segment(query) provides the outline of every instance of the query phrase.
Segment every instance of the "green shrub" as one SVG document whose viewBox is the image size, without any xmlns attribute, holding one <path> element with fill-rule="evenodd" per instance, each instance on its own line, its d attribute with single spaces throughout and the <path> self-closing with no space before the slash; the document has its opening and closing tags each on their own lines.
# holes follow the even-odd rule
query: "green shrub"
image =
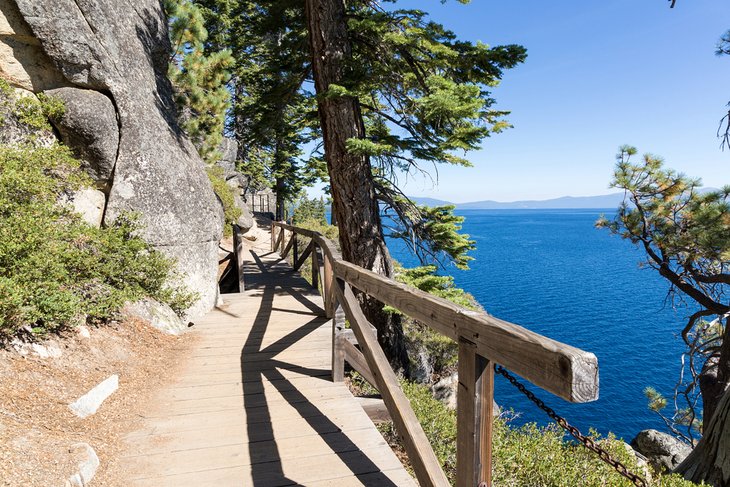
<svg viewBox="0 0 730 487">
<path fill-rule="evenodd" d="M 7 81 L 0 79 L 0 112 L 9 113 L 21 123 L 35 130 L 51 131 L 52 128 L 49 122 L 49 118 L 59 118 L 65 113 L 65 107 L 62 101 L 56 98 L 41 93 L 36 96 L 20 96 L 16 95 L 15 90 L 9 85 Z M 0 123 L 1 124 L 5 122 L 4 116 Z"/>
<path fill-rule="evenodd" d="M 412 361 L 426 355 L 435 375 L 441 375 L 448 373 L 455 367 L 458 356 L 458 346 L 454 341 L 409 317 L 405 317 L 402 321 L 412 363 L 412 370 L 418 369 L 418 365 Z M 405 268 L 395 262 L 395 280 L 442 298 L 460 306 L 475 310 L 480 308 L 473 296 L 454 285 L 453 277 L 436 275 L 437 267 L 432 265 L 409 268 Z M 386 312 L 401 314 L 399 310 L 386 305 Z"/>
<path fill-rule="evenodd" d="M 338 245 L 339 231 L 338 226 L 330 225 L 320 219 L 316 218 L 309 218 L 298 221 L 295 225 L 298 227 L 314 231 L 319 233 L 330 240 L 336 246 Z M 311 284 L 312 283 L 311 264 L 311 257 L 308 257 L 299 270 L 300 274 Z M 309 244 L 310 239 L 299 235 L 297 244 L 300 252 L 303 252 Z M 290 253 L 289 259 L 293 264 L 293 253 Z"/>
<path fill-rule="evenodd" d="M 232 225 L 236 223 L 242 214 L 242 210 L 235 205 L 234 198 L 235 194 L 234 189 L 226 183 L 225 177 L 223 169 L 217 166 L 211 166 L 207 168 L 207 173 L 216 194 L 221 201 L 223 206 L 225 218 L 224 234 L 228 236 L 232 235 Z"/>
<path fill-rule="evenodd" d="M 313 222 L 321 226 L 327 226 L 326 213 L 326 207 L 323 199 L 309 199 L 303 195 L 296 203 L 296 207 L 293 212 L 293 224 L 296 226 L 302 226 L 303 223 L 310 224 Z"/>
<path fill-rule="evenodd" d="M 94 322 L 109 319 L 127 301 L 149 296 L 169 304 L 179 312 L 188 307 L 195 297 L 189 293 L 164 285 L 174 264 L 136 235 L 138 227 L 133 216 L 121 217 L 110 227 L 100 229 L 91 227 L 69 208 L 58 203 L 61 196 L 90 183 L 66 148 L 57 145 L 49 148 L 25 146 L 17 147 L 0 146 L 0 335 L 13 335 L 23 325 L 31 325 L 36 332 L 43 333 L 72 325 L 84 316 Z"/>
<path fill-rule="evenodd" d="M 541 427 L 531 424 L 512 429 L 504 419 L 498 418 L 494 422 L 493 441 L 493 483 L 500 486 L 523 487 L 621 487 L 633 485 L 630 481 L 622 477 L 595 455 L 583 447 L 567 441 L 564 432 L 556 425 Z M 450 481 L 455 483 L 456 453 L 456 412 L 448 409 L 439 401 L 433 398 L 429 389 L 421 384 L 402 381 L 401 385 L 439 460 Z M 634 455 L 629 452 L 624 444 L 609 434 L 608 438 L 598 439 L 601 446 L 639 475 L 643 475 Z M 648 485 L 668 487 L 688 487 L 696 485 L 677 476 L 663 476 L 655 475 Z M 383 423 L 378 427 L 391 444 L 398 441 L 392 423 Z M 396 444 L 396 448 L 402 449 L 402 445 Z"/>
</svg>

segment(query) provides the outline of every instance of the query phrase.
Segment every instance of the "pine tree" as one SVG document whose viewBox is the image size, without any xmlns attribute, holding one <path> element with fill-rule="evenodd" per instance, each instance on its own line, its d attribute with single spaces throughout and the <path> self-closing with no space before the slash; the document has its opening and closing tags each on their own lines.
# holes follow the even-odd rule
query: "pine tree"
<svg viewBox="0 0 730 487">
<path fill-rule="evenodd" d="M 501 117 L 504 113 L 493 109 L 489 89 L 499 81 L 503 69 L 513 67 L 525 58 L 525 50 L 518 46 L 492 48 L 459 40 L 441 25 L 428 21 L 425 13 L 418 10 L 384 10 L 371 2 L 334 0 L 306 0 L 306 11 L 311 49 L 312 67 L 333 200 L 333 213 L 340 227 L 340 243 L 344 259 L 390 277 L 393 271 L 384 238 L 378 201 L 384 201 L 407 229 L 399 231 L 415 242 L 446 238 L 433 246 L 432 250 L 448 248 L 455 226 L 445 233 L 446 227 L 424 223 L 428 217 L 441 218 L 441 225 L 457 224 L 439 211 L 428 213 L 409 203 L 394 183 L 397 173 L 421 170 L 421 163 L 469 164 L 456 153 L 477 148 L 484 137 L 508 127 Z M 365 296 L 359 296 L 365 313 L 378 330 L 379 341 L 396 365 L 407 366 L 401 328 L 382 312 L 382 305 Z"/>
<path fill-rule="evenodd" d="M 302 147 L 315 136 L 315 107 L 312 95 L 302 87 L 308 75 L 306 33 L 295 2 L 287 1 L 250 2 L 229 0 L 195 0 L 205 19 L 206 26 L 213 34 L 206 47 L 211 53 L 224 48 L 232 50 L 235 60 L 232 79 L 233 105 L 228 129 L 239 142 L 240 151 L 245 159 L 256 158 L 263 169 L 263 178 L 268 179 L 277 196 L 277 218 L 282 219 L 285 202 L 295 200 L 303 187 L 310 185 L 321 175 L 321 163 L 317 158 L 305 157 Z"/>
<path fill-rule="evenodd" d="M 230 77 L 228 70 L 232 65 L 233 59 L 230 51 L 225 49 L 206 53 L 205 45 L 208 35 L 200 9 L 190 0 L 164 0 L 164 7 L 170 23 L 170 38 L 172 46 L 169 75 L 175 89 L 177 103 L 182 109 L 182 125 L 205 161 L 210 164 L 216 161 L 220 155 L 217 151 L 223 137 L 225 122 L 230 100 L 227 84 Z"/>
<path fill-rule="evenodd" d="M 230 48 L 236 59 L 232 81 L 233 105 L 230 130 L 237 135 L 244 154 L 254 153 L 266 162 L 278 193 L 296 194 L 302 175 L 301 143 L 318 135 L 310 125 L 315 99 L 305 88 L 315 84 L 317 110 L 332 197 L 333 218 L 341 227 L 339 239 L 345 259 L 390 277 L 392 270 L 380 217 L 381 202 L 395 224 L 391 235 L 405 239 L 424 260 L 450 260 L 465 267 L 473 242 L 458 233 L 461 221 L 448 207 L 429 209 L 412 204 L 397 187 L 396 178 L 404 172 L 424 171 L 423 166 L 442 163 L 469 165 L 462 153 L 479 147 L 484 138 L 507 127 L 501 111 L 493 110 L 490 89 L 498 83 L 503 69 L 511 68 L 525 59 L 525 50 L 517 45 L 492 48 L 459 40 L 441 25 L 431 22 L 421 10 L 385 10 L 370 2 L 333 0 L 290 0 L 276 1 L 196 0 L 204 15 L 209 33 L 208 51 Z M 379 328 L 380 343 L 396 363 L 406 364 L 399 326 L 382 311 L 382 304 L 363 298 L 365 314 Z"/>
<path fill-rule="evenodd" d="M 647 153 L 639 163 L 632 161 L 637 152 L 634 147 L 624 146 L 620 150 L 612 186 L 626 190 L 626 199 L 613 220 L 603 219 L 596 225 L 604 227 L 639 246 L 646 254 L 645 264 L 654 269 L 671 284 L 670 296 L 676 297 L 681 304 L 686 296 L 694 302 L 693 312 L 680 334 L 687 346 L 686 357 L 688 371 L 681 374 L 689 379 L 678 385 L 678 397 L 675 403 L 688 404 L 687 409 L 679 412 L 679 419 L 688 426 L 688 435 L 699 416 L 693 406 L 699 403 L 698 389 L 703 403 L 703 437 L 693 452 L 676 470 L 694 482 L 705 481 L 717 486 L 730 486 L 730 461 L 726 446 L 730 440 L 730 329 L 730 302 L 727 295 L 730 290 L 730 186 L 719 191 L 699 192 L 700 182 L 663 167 L 662 159 Z M 666 405 L 666 400 L 649 390 L 651 405 L 659 409 Z"/>
</svg>

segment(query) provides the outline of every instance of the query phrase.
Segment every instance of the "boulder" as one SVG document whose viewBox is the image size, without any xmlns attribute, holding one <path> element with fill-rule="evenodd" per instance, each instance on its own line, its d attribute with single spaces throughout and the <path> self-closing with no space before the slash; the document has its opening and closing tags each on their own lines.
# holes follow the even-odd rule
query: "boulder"
<svg viewBox="0 0 730 487">
<path fill-rule="evenodd" d="M 218 150 L 221 154 L 221 158 L 216 163 L 217 166 L 223 169 L 224 173 L 224 178 L 228 179 L 236 175 L 236 161 L 238 149 L 238 144 L 235 139 L 225 137 L 218 148 Z"/>
<path fill-rule="evenodd" d="M 118 375 L 113 375 L 100 383 L 88 392 L 68 406 L 75 414 L 81 418 L 85 418 L 96 413 L 98 409 L 105 400 L 119 388 L 119 379 Z"/>
<path fill-rule="evenodd" d="M 632 441 L 631 445 L 634 449 L 644 456 L 652 467 L 659 471 L 671 471 L 683 461 L 692 450 L 691 446 L 679 440 L 672 436 L 653 429 L 642 430 Z"/>
<path fill-rule="evenodd" d="M 90 225 L 99 229 L 103 218 L 106 200 L 106 196 L 102 191 L 90 188 L 84 188 L 62 198 L 61 203 L 69 204 L 73 209 L 77 213 Z"/>
<path fill-rule="evenodd" d="M 73 455 L 78 467 L 78 471 L 67 480 L 66 485 L 76 487 L 85 487 L 89 485 L 94 477 L 100 465 L 99 459 L 93 448 L 88 443 L 78 443 L 71 446 L 69 452 Z"/>
<path fill-rule="evenodd" d="M 241 229 L 244 234 L 246 232 L 255 226 L 255 222 L 253 216 L 250 209 L 239 195 L 234 195 L 234 205 L 240 209 L 241 209 L 241 215 L 236 222 L 236 223 Z"/>
<path fill-rule="evenodd" d="M 110 98 L 97 91 L 67 87 L 47 91 L 46 93 L 63 101 L 65 106 L 64 115 L 51 121 L 58 131 L 63 142 L 72 149 L 82 163 L 82 167 L 85 171 L 100 187 L 108 191 L 114 172 L 119 142 L 119 130 L 116 112 Z"/>
<path fill-rule="evenodd" d="M 147 322 L 155 328 L 167 334 L 177 335 L 183 332 L 187 327 L 177 314 L 168 305 L 161 303 L 149 298 L 145 298 L 141 300 L 133 303 L 127 303 L 123 308 L 121 312 L 122 316 L 127 319 L 134 318 L 140 319 Z"/>
<path fill-rule="evenodd" d="M 178 270 L 183 277 L 183 284 L 200 295 L 200 299 L 189 311 L 189 318 L 199 317 L 215 305 L 217 290 L 216 274 L 217 264 L 216 245 L 222 235 L 223 215 L 205 171 L 204 164 L 177 122 L 172 87 L 167 77 L 170 44 L 168 39 L 167 22 L 159 0 L 140 0 L 133 2 L 120 2 L 113 0 L 80 1 L 74 0 L 16 0 L 19 12 L 46 55 L 63 75 L 68 85 L 101 92 L 113 105 L 119 125 L 119 141 L 115 168 L 104 218 L 108 224 L 126 212 L 139 213 L 142 226 L 140 234 L 158 249 L 170 256 L 185 256 L 178 263 Z"/>
<path fill-rule="evenodd" d="M 433 396 L 444 404 L 450 409 L 455 410 L 457 403 L 458 379 L 458 373 L 453 373 L 453 374 L 443 377 L 431 387 Z"/>
</svg>

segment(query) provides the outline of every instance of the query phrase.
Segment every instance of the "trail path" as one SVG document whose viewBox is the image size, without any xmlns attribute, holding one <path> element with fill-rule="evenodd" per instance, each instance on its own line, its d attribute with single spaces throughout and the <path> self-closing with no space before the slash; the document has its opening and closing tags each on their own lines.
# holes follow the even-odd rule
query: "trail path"
<svg viewBox="0 0 730 487">
<path fill-rule="evenodd" d="M 257 245 L 249 246 L 245 274 L 247 290 L 243 293 L 224 295 L 225 305 L 212 311 L 194 326 L 201 338 L 175 383 L 160 391 L 141 429 L 128 435 L 129 453 L 122 461 L 129 485 L 155 487 L 224 486 L 337 485 L 407 486 L 415 484 L 345 385 L 331 382 L 331 321 L 324 318 L 322 298 L 275 253 L 268 252 L 269 242 L 259 238 Z"/>
</svg>

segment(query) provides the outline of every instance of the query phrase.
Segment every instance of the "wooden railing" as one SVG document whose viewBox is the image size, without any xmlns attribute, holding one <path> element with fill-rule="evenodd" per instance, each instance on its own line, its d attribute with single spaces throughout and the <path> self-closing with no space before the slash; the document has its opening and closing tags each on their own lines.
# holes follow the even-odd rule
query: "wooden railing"
<svg viewBox="0 0 730 487">
<path fill-rule="evenodd" d="M 553 340 L 516 325 L 479 312 L 471 311 L 440 298 L 396 282 L 343 260 L 333 243 L 318 233 L 279 222 L 273 222 L 271 236 L 272 251 L 279 251 L 283 258 L 293 251 L 293 267 L 297 271 L 311 255 L 313 285 L 321 290 L 327 316 L 333 319 L 332 375 L 334 381 L 342 381 L 344 377 L 344 362 L 348 363 L 379 391 L 397 430 L 400 434 L 417 478 L 421 486 L 446 486 L 450 485 L 377 339 L 375 329 L 365 316 L 355 296 L 355 289 L 397 309 L 458 343 L 457 448 L 456 483 L 458 487 L 491 485 L 493 379 L 494 363 L 499 364 L 540 387 L 571 402 L 588 402 L 598 399 L 598 365 L 595 355 Z M 311 239 L 303 252 L 299 253 L 297 234 Z M 351 329 L 345 329 L 345 316 Z"/>
</svg>

